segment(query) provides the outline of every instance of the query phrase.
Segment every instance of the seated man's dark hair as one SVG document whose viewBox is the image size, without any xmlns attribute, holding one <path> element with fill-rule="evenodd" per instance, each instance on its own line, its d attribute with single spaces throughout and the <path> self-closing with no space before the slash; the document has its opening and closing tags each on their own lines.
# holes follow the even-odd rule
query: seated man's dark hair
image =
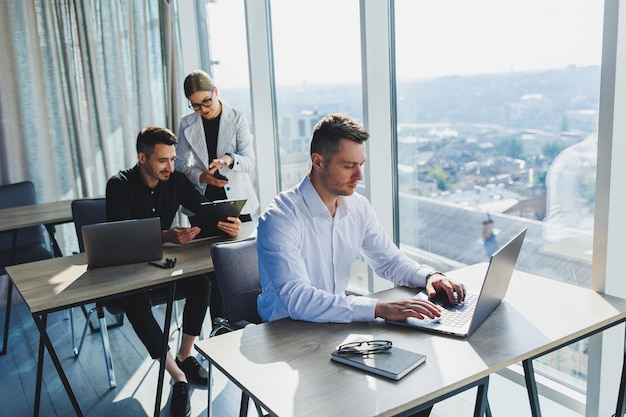
<svg viewBox="0 0 626 417">
<path fill-rule="evenodd" d="M 317 122 L 313 130 L 310 146 L 310 154 L 318 153 L 326 159 L 331 160 L 333 156 L 339 152 L 340 141 L 343 139 L 351 140 L 360 144 L 364 142 L 369 138 L 369 134 L 366 129 L 359 124 L 347 114 L 339 113 L 333 113 L 327 115 Z"/>
<path fill-rule="evenodd" d="M 154 150 L 155 144 L 176 145 L 178 141 L 176 135 L 169 129 L 161 127 L 150 126 L 141 130 L 137 136 L 136 147 L 138 153 L 140 152 L 149 157 Z"/>
</svg>

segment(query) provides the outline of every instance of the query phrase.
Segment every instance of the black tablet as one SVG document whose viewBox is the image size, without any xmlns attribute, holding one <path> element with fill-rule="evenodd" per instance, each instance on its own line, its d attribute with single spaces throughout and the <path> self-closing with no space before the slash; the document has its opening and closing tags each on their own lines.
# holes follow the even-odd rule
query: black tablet
<svg viewBox="0 0 626 417">
<path fill-rule="evenodd" d="M 191 225 L 202 228 L 200 232 L 195 239 L 224 235 L 224 232 L 217 228 L 218 221 L 227 221 L 227 217 L 238 217 L 247 200 L 224 200 L 208 201 L 202 204 L 201 208 L 195 214 L 191 220 Z"/>
</svg>

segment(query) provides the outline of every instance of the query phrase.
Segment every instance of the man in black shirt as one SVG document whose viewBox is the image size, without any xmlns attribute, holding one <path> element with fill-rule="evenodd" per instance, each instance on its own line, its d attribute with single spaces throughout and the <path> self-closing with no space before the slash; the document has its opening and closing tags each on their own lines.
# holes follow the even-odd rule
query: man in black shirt
<svg viewBox="0 0 626 417">
<path fill-rule="evenodd" d="M 137 138 L 138 163 L 132 168 L 121 172 L 109 179 L 106 189 L 106 209 L 108 221 L 114 221 L 154 217 L 160 217 L 163 241 L 179 244 L 189 243 L 201 230 L 197 227 L 170 227 L 180 206 L 195 212 L 206 199 L 183 174 L 174 170 L 177 138 L 168 128 L 148 127 L 140 132 Z M 200 331 L 210 301 L 211 283 L 208 276 L 203 274 L 178 281 L 176 285 L 176 297 L 184 296 L 186 300 L 183 315 L 183 332 L 179 350 L 175 358 L 168 351 L 165 366 L 174 383 L 170 407 L 173 416 L 187 415 L 190 411 L 189 382 L 207 386 L 207 372 L 193 356 L 193 344 Z M 143 292 L 118 299 L 114 304 L 123 308 L 140 339 L 154 359 L 160 359 L 163 333 L 152 313 L 149 292 Z M 237 236 L 241 223 L 238 218 L 228 217 L 228 222 L 218 221 L 218 228 L 230 236 Z"/>
</svg>

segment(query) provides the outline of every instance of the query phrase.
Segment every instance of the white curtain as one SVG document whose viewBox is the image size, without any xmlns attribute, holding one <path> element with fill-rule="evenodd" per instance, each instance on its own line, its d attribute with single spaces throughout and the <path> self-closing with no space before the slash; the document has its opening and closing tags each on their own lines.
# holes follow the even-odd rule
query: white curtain
<svg viewBox="0 0 626 417">
<path fill-rule="evenodd" d="M 0 0 L 0 134 L 0 184 L 6 184 L 28 179 L 35 183 L 39 201 L 47 201 L 104 195 L 106 180 L 119 171 L 136 163 L 135 139 L 140 129 L 149 125 L 165 126 L 174 129 L 179 117 L 182 84 L 174 23 L 174 9 L 171 1 L 137 0 Z"/>
</svg>

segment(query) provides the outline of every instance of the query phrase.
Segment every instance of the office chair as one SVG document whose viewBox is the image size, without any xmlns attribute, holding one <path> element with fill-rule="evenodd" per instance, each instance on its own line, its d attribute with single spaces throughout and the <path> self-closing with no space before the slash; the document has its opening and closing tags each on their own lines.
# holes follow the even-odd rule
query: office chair
<svg viewBox="0 0 626 417">
<path fill-rule="evenodd" d="M 101 302 L 96 302 L 94 307 L 87 312 L 85 306 L 81 306 L 85 314 L 86 320 L 78 348 L 76 347 L 74 334 L 73 317 L 70 311 L 73 351 L 75 357 L 79 356 L 88 328 L 92 327 L 91 322 L 91 318 L 96 312 L 99 323 L 99 328 L 109 383 L 110 388 L 114 388 L 116 384 L 114 369 L 113 365 L 108 334 L 108 328 L 119 326 L 123 324 L 123 310 L 119 309 L 109 309 L 109 312 L 116 316 L 116 323 L 107 325 L 105 313 L 105 305 Z M 82 235 L 82 226 L 106 221 L 106 200 L 103 198 L 96 198 L 92 199 L 82 199 L 72 201 L 71 205 L 72 215 L 75 227 L 80 252 L 84 252 L 84 245 Z"/>
<path fill-rule="evenodd" d="M 42 224 L 3 232 L 0 232 L 0 276 L 7 274 L 6 267 L 12 265 L 53 258 L 54 253 L 49 241 L 49 237 Z M 37 200 L 34 185 L 30 180 L 11 184 L 0 185 L 0 209 L 36 204 Z M 13 286 L 11 281 L 7 279 L 7 285 L 2 346 L 0 354 L 5 354 L 7 349 L 11 308 L 11 302 Z"/>
<path fill-rule="evenodd" d="M 14 232 L 10 231 L 0 233 L 0 275 L 6 274 L 5 266 L 53 258 L 54 256 L 47 237 L 47 233 L 42 225 L 22 228 Z M 0 209 L 36 204 L 37 202 L 34 185 L 30 180 L 12 184 L 0 185 Z M 14 236 L 15 238 L 15 248 L 14 245 Z"/>
<path fill-rule="evenodd" d="M 86 317 L 86 321 L 78 348 L 74 345 L 73 322 L 72 323 L 72 339 L 74 356 L 78 357 L 84 341 L 88 327 L 94 331 L 98 330 L 91 323 L 91 319 L 95 312 L 99 323 L 98 327 L 100 332 L 109 382 L 110 388 L 114 388 L 116 384 L 108 333 L 109 328 L 121 326 L 123 322 L 124 310 L 119 307 L 108 305 L 102 302 L 96 302 L 94 307 L 88 311 L 81 305 Z M 84 245 L 82 235 L 82 226 L 106 221 L 106 198 L 92 198 L 90 199 L 80 199 L 72 201 L 71 208 L 80 252 L 84 252 Z M 155 290 L 151 292 L 150 300 L 152 305 L 162 304 L 167 301 L 167 296 L 164 291 Z M 116 322 L 107 325 L 105 313 L 105 309 L 116 317 Z M 175 331 L 181 330 L 178 318 L 176 303 L 174 303 L 174 312 L 173 316 L 176 323 Z"/>
<path fill-rule="evenodd" d="M 258 257 L 256 249 L 256 238 L 252 237 L 244 240 L 220 242 L 211 245 L 211 253 L 215 271 L 215 277 L 221 299 L 224 317 L 215 317 L 214 326 L 210 336 L 214 336 L 223 331 L 233 331 L 251 324 L 257 324 L 262 321 L 258 314 L 256 301 L 261 289 L 258 267 Z"/>
<path fill-rule="evenodd" d="M 216 282 L 220 295 L 223 313 L 224 317 L 216 317 L 213 322 L 214 326 L 211 332 L 210 337 L 226 332 L 237 330 L 253 324 L 257 324 L 262 322 L 257 310 L 257 298 L 261 291 L 261 287 L 258 269 L 258 255 L 256 249 L 256 238 L 252 237 L 244 240 L 219 242 L 211 245 L 211 254 L 214 266 Z M 249 398 L 246 394 L 242 392 L 240 415 L 247 415 L 247 409 Z M 259 416 L 265 416 L 261 408 L 255 401 L 255 406 Z M 209 382 L 210 378 L 211 367 L 209 363 Z M 209 402 L 211 397 L 209 388 Z"/>
</svg>

